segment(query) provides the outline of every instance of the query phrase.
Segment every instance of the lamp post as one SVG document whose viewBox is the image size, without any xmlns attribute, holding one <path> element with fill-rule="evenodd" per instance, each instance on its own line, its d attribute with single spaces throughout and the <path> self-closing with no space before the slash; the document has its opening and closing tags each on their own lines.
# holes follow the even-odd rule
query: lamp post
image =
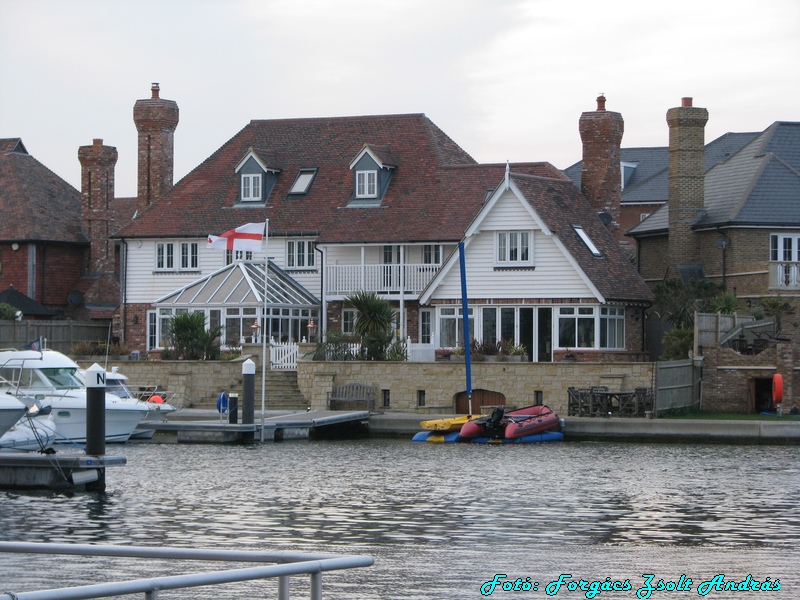
<svg viewBox="0 0 800 600">
<path fill-rule="evenodd" d="M 252 331 L 252 335 L 251 342 L 257 344 L 260 339 L 260 330 L 261 328 L 258 322 L 259 321 L 255 321 L 251 327 Z"/>
</svg>

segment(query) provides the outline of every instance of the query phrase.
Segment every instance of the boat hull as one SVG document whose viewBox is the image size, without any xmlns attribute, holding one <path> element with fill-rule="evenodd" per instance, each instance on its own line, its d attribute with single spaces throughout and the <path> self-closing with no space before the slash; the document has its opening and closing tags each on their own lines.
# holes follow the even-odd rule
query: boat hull
<svg viewBox="0 0 800 600">
<path fill-rule="evenodd" d="M 14 397 L 7 394 L 0 394 L 0 436 L 12 428 L 23 416 L 26 410 L 26 406 Z"/>
<path fill-rule="evenodd" d="M 554 411 L 549 410 L 549 412 L 543 411 L 538 415 L 523 419 L 516 419 L 512 417 L 510 421 L 506 426 L 504 433 L 505 439 L 516 439 L 531 435 L 538 434 L 553 429 L 558 428 L 560 424 L 560 419 Z"/>
<path fill-rule="evenodd" d="M 535 417 L 546 412 L 553 412 L 550 408 L 545 405 L 533 405 L 506 412 L 502 406 L 497 408 L 489 415 L 470 421 L 462 426 L 460 433 L 461 438 L 466 440 L 479 437 L 487 437 L 499 439 L 505 437 L 505 432 L 506 426 L 510 423 L 512 418 L 527 417 Z"/>
<path fill-rule="evenodd" d="M 464 415 L 462 416 L 452 417 L 422 421 L 420 425 L 423 429 L 432 431 L 445 432 L 453 432 L 462 430 L 463 425 L 476 418 L 476 417 Z"/>
<path fill-rule="evenodd" d="M 34 417 L 30 419 L 23 418 L 8 431 L 0 437 L 0 450 L 5 452 L 16 451 L 41 451 L 51 447 L 55 440 L 55 423 L 50 415 Z"/>
</svg>

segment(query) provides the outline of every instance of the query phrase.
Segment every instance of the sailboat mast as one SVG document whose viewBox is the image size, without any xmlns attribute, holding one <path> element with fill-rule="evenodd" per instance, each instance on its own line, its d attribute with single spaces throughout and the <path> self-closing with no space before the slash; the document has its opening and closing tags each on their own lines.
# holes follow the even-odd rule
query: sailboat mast
<svg viewBox="0 0 800 600">
<path fill-rule="evenodd" d="M 461 279 L 462 305 L 463 340 L 465 352 L 466 380 L 466 389 L 468 397 L 469 417 L 472 418 L 472 394 L 471 371 L 471 363 L 470 344 L 471 340 L 469 324 L 468 301 L 466 279 L 464 242 L 459 242 L 459 255 Z"/>
</svg>

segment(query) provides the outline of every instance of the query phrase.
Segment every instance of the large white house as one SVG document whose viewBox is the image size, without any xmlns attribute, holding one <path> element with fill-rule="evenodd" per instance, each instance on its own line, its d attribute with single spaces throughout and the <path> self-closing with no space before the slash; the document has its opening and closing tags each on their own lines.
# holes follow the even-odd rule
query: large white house
<svg viewBox="0 0 800 600">
<path fill-rule="evenodd" d="M 548 163 L 479 164 L 422 114 L 252 121 L 176 185 L 153 185 L 172 179 L 172 139 L 177 122 L 177 105 L 159 98 L 155 87 L 152 99 L 137 101 L 140 150 L 138 211 L 133 219 L 113 236 L 120 244 L 121 306 L 117 330 L 128 345 L 147 351 L 163 347 L 171 317 L 185 311 L 203 311 L 211 326 L 222 326 L 226 343 L 239 343 L 265 333 L 275 339 L 299 340 L 307 336 L 312 319 L 322 334 L 333 329 L 351 332 L 356 313 L 345 299 L 359 290 L 375 291 L 396 307 L 398 337 L 437 347 L 452 347 L 464 342 L 459 324 L 462 298 L 458 246 L 463 240 L 472 338 L 493 343 L 502 340 L 525 345 L 531 361 L 552 361 L 570 353 L 603 360 L 642 359 L 641 314 L 653 298 L 596 210 L 565 175 Z M 239 253 L 207 249 L 206 239 L 247 223 L 268 222 L 268 243 L 261 252 Z M 268 255 L 270 268 L 265 278 L 264 261 Z M 267 316 L 263 319 L 265 280 Z"/>
</svg>

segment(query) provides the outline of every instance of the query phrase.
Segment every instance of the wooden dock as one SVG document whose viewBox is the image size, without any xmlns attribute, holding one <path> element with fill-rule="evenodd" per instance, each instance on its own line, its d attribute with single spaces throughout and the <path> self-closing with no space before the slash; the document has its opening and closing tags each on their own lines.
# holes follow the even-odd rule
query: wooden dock
<svg viewBox="0 0 800 600">
<path fill-rule="evenodd" d="M 263 419 L 263 440 L 268 441 L 277 441 L 293 439 L 325 438 L 343 435 L 351 437 L 355 434 L 366 433 L 370 414 L 367 410 L 350 412 L 318 410 L 314 411 L 291 412 L 267 416 Z M 161 422 L 143 424 L 142 426 L 156 431 L 151 441 L 157 443 L 241 443 L 246 433 L 252 434 L 256 442 L 261 440 L 262 421 L 259 413 L 255 415 L 255 424 L 231 423 L 224 421 L 218 416 L 216 420 L 209 419 L 207 414 L 181 415 L 184 411 L 179 411 L 176 418 Z"/>
</svg>

